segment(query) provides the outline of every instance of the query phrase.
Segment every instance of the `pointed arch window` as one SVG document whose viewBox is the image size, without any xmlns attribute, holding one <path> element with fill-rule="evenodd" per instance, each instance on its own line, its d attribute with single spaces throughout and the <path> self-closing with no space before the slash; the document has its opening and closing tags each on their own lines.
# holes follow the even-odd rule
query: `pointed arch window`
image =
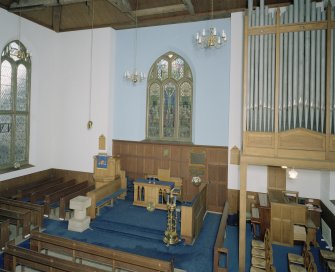
<svg viewBox="0 0 335 272">
<path fill-rule="evenodd" d="M 27 51 L 25 47 L 21 42 L 16 40 L 9 43 L 5 46 L 1 54 L 0 83 L 0 169 L 4 169 L 21 166 L 28 163 L 29 155 L 29 114 L 31 63 L 30 57 L 27 57 Z M 24 57 L 21 56 L 22 52 Z"/>
<path fill-rule="evenodd" d="M 160 140 L 173 141 L 192 142 L 192 120 L 193 98 L 193 81 L 192 72 L 186 61 L 180 56 L 173 52 L 168 52 L 156 60 L 152 66 L 148 75 L 147 96 L 147 115 L 146 138 L 149 140 Z"/>
</svg>

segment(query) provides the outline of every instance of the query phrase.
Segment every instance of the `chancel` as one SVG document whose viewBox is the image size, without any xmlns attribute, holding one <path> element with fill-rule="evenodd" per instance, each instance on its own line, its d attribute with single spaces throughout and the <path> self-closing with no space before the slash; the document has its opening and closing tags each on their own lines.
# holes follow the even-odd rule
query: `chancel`
<svg viewBox="0 0 335 272">
<path fill-rule="evenodd" d="M 334 271 L 335 204 L 335 4 L 333 0 L 265 0 L 255 1 L 213 0 L 209 1 L 175 0 L 148 1 L 140 0 L 70 0 L 64 1 L 0 0 L 0 270 L 11 271 L 195 271 Z"/>
</svg>

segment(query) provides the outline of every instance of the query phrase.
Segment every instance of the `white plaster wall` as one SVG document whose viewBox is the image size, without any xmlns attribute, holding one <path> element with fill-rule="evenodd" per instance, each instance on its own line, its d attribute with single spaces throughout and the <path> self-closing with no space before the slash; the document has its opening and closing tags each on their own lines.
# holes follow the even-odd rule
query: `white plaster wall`
<svg viewBox="0 0 335 272">
<path fill-rule="evenodd" d="M 31 22 L 22 18 L 21 25 L 21 35 L 20 39 L 32 55 L 32 76 L 31 80 L 30 123 L 30 163 L 35 166 L 27 169 L 19 170 L 5 174 L 0 175 L 0 180 L 4 180 L 39 171 L 49 169 L 52 165 L 51 143 L 53 138 L 52 129 L 53 131 L 53 124 L 52 97 L 56 90 L 55 86 L 56 80 L 54 75 L 55 71 L 55 61 L 57 57 L 54 46 L 56 37 L 52 31 L 46 28 Z M 2 51 L 5 45 L 9 42 L 18 38 L 18 25 L 19 21 L 17 16 L 0 8 L 0 50 Z"/>
<path fill-rule="evenodd" d="M 102 28 L 93 30 L 93 46 L 92 79 L 91 102 L 91 119 L 93 122 L 93 129 L 87 130 L 87 122 L 89 121 L 90 93 L 90 58 L 91 30 L 69 32 L 58 34 L 58 63 L 57 61 L 58 72 L 57 77 L 60 79 L 57 84 L 57 92 L 54 97 L 54 103 L 53 107 L 55 113 L 53 145 L 53 167 L 57 168 L 89 172 L 93 172 L 93 156 L 98 153 L 98 138 L 103 133 L 108 139 L 108 126 L 111 119 L 109 107 L 110 107 L 110 94 L 112 90 L 111 83 L 111 55 L 114 49 L 112 39 L 114 30 L 107 28 Z"/>
<path fill-rule="evenodd" d="M 335 198 L 333 195 L 333 193 L 335 182 L 335 172 L 334 172 L 325 171 L 321 172 L 322 181 L 320 184 L 320 198 L 327 208 L 334 214 L 335 214 L 335 206 L 334 204 L 330 202 L 330 200 L 334 200 Z"/>
<path fill-rule="evenodd" d="M 322 178 L 321 171 L 310 170 L 300 169 L 295 169 L 298 173 L 298 175 L 297 179 L 293 180 L 288 178 L 288 176 L 287 175 L 286 182 L 286 188 L 287 190 L 298 191 L 300 197 L 313 198 L 321 199 L 320 198 L 321 194 L 320 189 L 320 185 L 322 181 Z"/>
<path fill-rule="evenodd" d="M 247 169 L 247 191 L 257 192 L 261 192 L 266 193 L 267 191 L 267 167 L 265 166 L 259 166 L 249 165 Z"/>
<path fill-rule="evenodd" d="M 241 150 L 242 141 L 241 137 L 242 133 L 242 95 L 243 91 L 242 87 L 243 81 L 243 31 L 244 13 L 241 12 L 231 14 L 231 52 L 230 73 L 230 85 L 229 108 L 229 146 L 228 144 L 229 152 L 229 162 L 230 160 L 230 149 L 236 145 Z M 240 189 L 239 176 L 239 166 L 228 164 L 228 189 Z"/>
</svg>

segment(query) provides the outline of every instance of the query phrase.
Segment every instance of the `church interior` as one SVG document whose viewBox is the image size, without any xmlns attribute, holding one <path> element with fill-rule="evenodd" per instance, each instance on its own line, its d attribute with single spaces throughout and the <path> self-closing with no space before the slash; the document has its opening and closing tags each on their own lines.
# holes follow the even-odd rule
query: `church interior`
<svg viewBox="0 0 335 272">
<path fill-rule="evenodd" d="M 1 53 L 0 88 L 0 271 L 192 271 L 196 272 L 249 271 L 335 271 L 335 0 L 160 0 L 154 1 L 132 0 L 0 0 L 0 47 Z"/>
</svg>

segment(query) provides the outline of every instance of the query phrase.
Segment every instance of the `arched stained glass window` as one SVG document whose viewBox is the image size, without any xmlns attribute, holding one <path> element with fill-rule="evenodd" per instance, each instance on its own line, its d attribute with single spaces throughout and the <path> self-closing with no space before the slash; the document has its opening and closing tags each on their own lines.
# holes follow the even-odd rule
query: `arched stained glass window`
<svg viewBox="0 0 335 272">
<path fill-rule="evenodd" d="M 192 125 L 193 81 L 191 69 L 184 59 L 180 56 L 172 52 L 168 52 L 156 60 L 149 71 L 147 90 L 147 121 L 146 138 L 149 140 L 160 140 L 173 141 L 192 142 Z"/>
<path fill-rule="evenodd" d="M 29 155 L 29 112 L 30 90 L 31 62 L 30 58 L 24 45 L 19 41 L 12 41 L 6 45 L 2 52 L 1 57 L 0 82 L 0 169 L 4 169 L 8 168 L 17 167 L 28 163 Z"/>
</svg>

